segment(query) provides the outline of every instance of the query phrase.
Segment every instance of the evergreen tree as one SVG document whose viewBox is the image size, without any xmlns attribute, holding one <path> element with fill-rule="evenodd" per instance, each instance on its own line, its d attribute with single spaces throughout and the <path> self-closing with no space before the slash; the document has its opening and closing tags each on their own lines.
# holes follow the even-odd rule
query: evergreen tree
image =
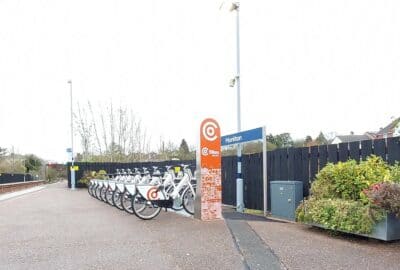
<svg viewBox="0 0 400 270">
<path fill-rule="evenodd" d="M 38 172 L 40 169 L 42 165 L 42 160 L 36 156 L 32 154 L 25 156 L 25 164 L 26 172 L 30 172 L 33 171 Z"/>
<path fill-rule="evenodd" d="M 189 159 L 190 155 L 190 151 L 187 143 L 185 139 L 182 139 L 179 149 L 178 154 L 179 159 L 184 160 Z"/>
<path fill-rule="evenodd" d="M 319 145 L 324 144 L 328 144 L 328 140 L 327 140 L 322 132 L 321 131 L 316 139 L 316 141 Z"/>
</svg>

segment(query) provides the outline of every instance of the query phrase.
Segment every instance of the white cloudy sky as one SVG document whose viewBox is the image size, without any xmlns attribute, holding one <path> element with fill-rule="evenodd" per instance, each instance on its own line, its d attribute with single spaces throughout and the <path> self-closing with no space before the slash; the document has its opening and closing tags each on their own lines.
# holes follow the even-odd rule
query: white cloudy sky
<svg viewBox="0 0 400 270">
<path fill-rule="evenodd" d="M 106 104 L 111 98 L 115 104 L 129 105 L 142 120 L 151 135 L 155 148 L 160 136 L 178 143 L 183 138 L 195 145 L 199 124 L 204 117 L 213 117 L 220 122 L 223 135 L 236 131 L 236 104 L 235 89 L 228 86 L 229 79 L 235 75 L 235 14 L 218 8 L 223 0 L 192 1 L 188 0 L 152 1 L 104 0 L 93 1 L 75 0 L 0 0 L 0 146 L 9 148 L 13 146 L 21 153 L 36 153 L 44 158 L 62 161 L 66 159 L 65 149 L 69 146 L 69 87 L 66 80 L 72 79 L 75 100 L 83 102 L 91 100 L 93 104 Z M 340 0 L 332 1 L 310 0 L 242 0 L 241 8 L 242 129 L 248 129 L 264 125 L 273 133 L 289 132 L 296 138 L 332 131 L 345 134 L 351 131 L 358 133 L 379 128 L 387 124 L 392 116 L 399 116 L 400 80 L 400 0 Z"/>
</svg>

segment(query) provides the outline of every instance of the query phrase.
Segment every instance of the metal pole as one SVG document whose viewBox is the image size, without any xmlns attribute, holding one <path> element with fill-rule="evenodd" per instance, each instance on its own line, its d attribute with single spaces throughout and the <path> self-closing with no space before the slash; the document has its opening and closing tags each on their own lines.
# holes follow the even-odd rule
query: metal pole
<svg viewBox="0 0 400 270">
<path fill-rule="evenodd" d="M 67 82 L 70 84 L 70 108 L 71 134 L 71 169 L 70 167 L 71 173 L 71 189 L 74 190 L 75 188 L 75 179 L 74 160 L 74 150 L 73 133 L 74 135 L 73 126 L 73 103 L 72 86 L 72 82 L 71 80 Z"/>
<path fill-rule="evenodd" d="M 265 125 L 262 130 L 263 150 L 263 187 L 264 197 L 263 195 L 264 201 L 264 216 L 268 215 L 267 214 L 268 208 L 268 188 L 267 169 L 267 147 L 266 134 L 266 130 Z"/>
<path fill-rule="evenodd" d="M 239 133 L 241 130 L 241 115 L 240 82 L 240 42 L 239 21 L 239 2 L 234 3 L 236 12 L 236 51 L 237 71 L 236 75 L 237 95 L 237 127 Z M 238 143 L 237 150 L 237 202 L 236 209 L 239 213 L 244 211 L 243 192 L 243 184 L 241 163 L 242 159 L 242 153 L 241 149 L 242 145 Z"/>
<path fill-rule="evenodd" d="M 241 130 L 241 109 L 240 88 L 240 43 L 239 22 L 239 3 L 236 3 L 236 15 L 237 13 L 236 20 L 236 44 L 237 52 L 236 50 L 237 70 L 236 78 L 237 90 L 237 128 L 239 133 Z"/>
<path fill-rule="evenodd" d="M 15 157 L 14 146 L 12 146 L 12 172 L 14 175 L 15 171 Z"/>
</svg>

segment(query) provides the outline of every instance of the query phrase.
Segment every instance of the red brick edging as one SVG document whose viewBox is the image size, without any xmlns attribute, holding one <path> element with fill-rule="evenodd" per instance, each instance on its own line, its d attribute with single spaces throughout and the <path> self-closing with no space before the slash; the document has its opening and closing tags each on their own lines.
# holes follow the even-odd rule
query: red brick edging
<svg viewBox="0 0 400 270">
<path fill-rule="evenodd" d="M 21 182 L 2 184 L 0 184 L 0 194 L 11 192 L 15 192 L 16 191 L 25 189 L 44 184 L 44 181 L 42 180 L 38 181 L 35 181 Z"/>
</svg>

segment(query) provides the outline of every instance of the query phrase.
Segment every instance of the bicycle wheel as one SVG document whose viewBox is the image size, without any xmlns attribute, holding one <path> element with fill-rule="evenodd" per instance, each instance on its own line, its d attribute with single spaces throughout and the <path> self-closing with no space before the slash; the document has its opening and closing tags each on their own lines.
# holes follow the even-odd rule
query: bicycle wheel
<svg viewBox="0 0 400 270">
<path fill-rule="evenodd" d="M 133 214 L 132 205 L 131 198 L 132 200 L 132 195 L 126 190 L 122 193 L 121 198 L 121 204 L 124 210 L 129 213 L 132 214 Z"/>
<path fill-rule="evenodd" d="M 183 207 L 188 214 L 194 215 L 194 209 L 195 195 L 189 187 L 187 187 L 182 196 Z"/>
<path fill-rule="evenodd" d="M 120 210 L 122 210 L 123 212 L 124 209 L 121 203 L 121 197 L 122 193 L 117 189 L 115 189 L 112 196 L 113 205 Z"/>
<path fill-rule="evenodd" d="M 92 194 L 92 185 L 93 184 L 89 183 L 88 188 L 88 192 L 91 197 Z"/>
<path fill-rule="evenodd" d="M 105 195 L 107 203 L 111 205 L 111 206 L 115 206 L 113 204 L 112 198 L 113 194 L 112 188 L 111 190 L 111 187 L 108 187 L 106 190 L 106 194 Z"/>
<path fill-rule="evenodd" d="M 97 185 L 93 185 L 91 189 L 91 193 L 94 198 L 96 198 L 96 193 Z"/>
<path fill-rule="evenodd" d="M 156 204 L 152 202 L 147 200 L 140 195 L 140 193 L 136 193 L 132 198 L 132 208 L 133 212 L 137 217 L 141 219 L 146 220 L 152 219 L 158 215 L 162 209 L 162 208 L 157 206 Z"/>
<path fill-rule="evenodd" d="M 106 199 L 105 194 L 106 196 L 106 188 L 107 187 L 103 186 L 100 191 L 100 195 L 101 199 L 103 202 L 107 202 Z"/>
<path fill-rule="evenodd" d="M 90 195 L 93 197 L 95 197 L 95 193 L 94 195 L 95 191 L 95 184 L 92 184 L 90 187 Z"/>
<path fill-rule="evenodd" d="M 100 194 L 101 192 L 101 188 L 103 187 L 97 186 L 95 190 L 95 197 L 99 200 L 101 200 Z"/>
</svg>

